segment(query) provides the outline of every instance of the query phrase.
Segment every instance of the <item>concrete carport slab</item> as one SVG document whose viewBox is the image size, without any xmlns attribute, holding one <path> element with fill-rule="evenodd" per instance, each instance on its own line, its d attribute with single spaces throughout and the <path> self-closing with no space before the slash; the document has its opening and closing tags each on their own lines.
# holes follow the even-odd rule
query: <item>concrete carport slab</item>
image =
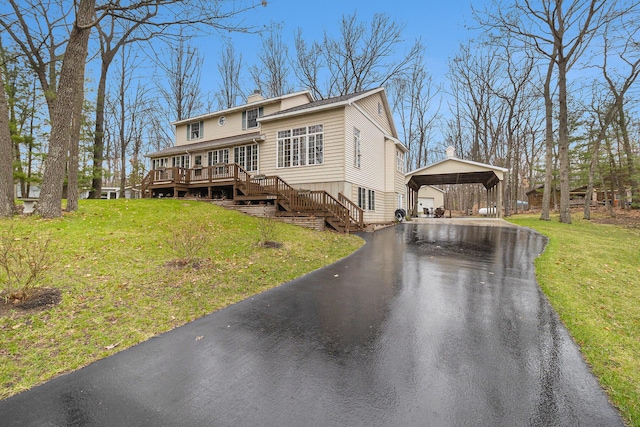
<svg viewBox="0 0 640 427">
<path fill-rule="evenodd" d="M 502 206 L 503 181 L 508 169 L 487 164 L 456 158 L 452 147 L 448 147 L 447 152 L 447 158 L 443 160 L 405 174 L 405 180 L 408 190 L 408 204 L 411 216 L 417 216 L 417 195 L 419 188 L 425 185 L 441 186 L 447 184 L 469 184 L 480 183 L 487 189 L 487 206 L 494 205 L 498 207 Z M 502 209 L 496 209 L 495 213 L 488 216 L 502 217 Z"/>
</svg>

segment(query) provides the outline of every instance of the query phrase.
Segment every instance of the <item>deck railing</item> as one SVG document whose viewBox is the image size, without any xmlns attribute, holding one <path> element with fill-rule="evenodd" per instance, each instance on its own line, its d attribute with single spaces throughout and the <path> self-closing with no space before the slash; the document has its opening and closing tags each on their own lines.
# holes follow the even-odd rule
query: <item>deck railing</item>
<svg viewBox="0 0 640 427">
<path fill-rule="evenodd" d="M 343 226 L 347 228 L 351 225 L 350 216 L 350 209 L 337 199 L 323 190 L 309 191 L 296 189 L 277 176 L 252 177 L 250 186 L 246 187 L 249 195 L 273 194 L 285 199 L 288 203 L 290 208 L 295 211 L 305 212 L 328 213 L 340 222 Z M 362 230 L 363 226 L 362 216 L 358 219 L 354 221 Z"/>
<path fill-rule="evenodd" d="M 341 193 L 338 194 L 338 200 L 348 209 L 350 220 L 357 224 L 360 229 L 364 229 L 364 210 L 358 206 L 352 201 Z"/>
<path fill-rule="evenodd" d="M 253 176 L 239 165 L 234 163 L 230 163 L 189 169 L 176 167 L 156 169 L 150 171 L 143 181 L 143 194 L 151 185 L 166 184 L 197 185 L 232 180 L 241 186 L 243 193 L 248 196 L 262 196 L 285 199 L 292 211 L 325 213 L 337 220 L 347 229 L 354 223 L 362 230 L 364 226 L 363 219 L 363 211 L 341 193 L 338 200 L 323 190 L 313 191 L 297 190 L 277 176 Z"/>
<path fill-rule="evenodd" d="M 188 169 L 176 167 L 155 169 L 150 171 L 144 181 L 147 185 L 168 184 L 200 184 L 211 183 L 224 180 L 246 180 L 249 175 L 243 168 L 236 164 L 230 163 L 224 163 L 211 166 L 197 167 Z"/>
</svg>

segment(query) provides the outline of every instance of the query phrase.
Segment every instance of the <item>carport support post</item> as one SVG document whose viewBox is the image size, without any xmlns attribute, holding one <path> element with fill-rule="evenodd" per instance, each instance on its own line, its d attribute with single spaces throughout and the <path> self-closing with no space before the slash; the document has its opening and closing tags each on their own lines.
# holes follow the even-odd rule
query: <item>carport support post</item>
<svg viewBox="0 0 640 427">
<path fill-rule="evenodd" d="M 486 191 L 486 198 L 487 216 L 490 214 L 489 206 L 490 208 L 490 188 L 487 188 Z"/>
<path fill-rule="evenodd" d="M 498 218 L 502 218 L 502 214 L 503 194 L 503 183 L 502 181 L 498 181 L 497 188 L 497 201 L 498 199 L 496 210 L 496 217 Z"/>
</svg>

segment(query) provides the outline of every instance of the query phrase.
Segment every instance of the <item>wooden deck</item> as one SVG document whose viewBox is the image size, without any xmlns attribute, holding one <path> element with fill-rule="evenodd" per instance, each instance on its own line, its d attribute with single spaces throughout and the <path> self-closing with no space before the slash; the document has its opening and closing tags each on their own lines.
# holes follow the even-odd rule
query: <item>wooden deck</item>
<svg viewBox="0 0 640 427">
<path fill-rule="evenodd" d="M 342 194 L 336 199 L 325 191 L 297 190 L 277 176 L 252 175 L 237 164 L 231 163 L 190 169 L 182 168 L 165 168 L 150 171 L 142 183 L 142 197 L 196 197 L 212 199 L 232 199 L 236 203 L 273 203 L 276 207 L 276 216 L 308 216 L 323 217 L 327 225 L 339 232 L 359 231 L 364 229 L 363 210 Z"/>
</svg>

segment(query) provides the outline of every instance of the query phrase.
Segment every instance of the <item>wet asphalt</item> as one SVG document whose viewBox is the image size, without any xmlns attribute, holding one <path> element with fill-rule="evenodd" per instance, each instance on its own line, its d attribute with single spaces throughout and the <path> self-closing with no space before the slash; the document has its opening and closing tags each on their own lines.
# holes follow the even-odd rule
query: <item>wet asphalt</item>
<svg viewBox="0 0 640 427">
<path fill-rule="evenodd" d="M 353 255 L 333 265 L 212 314 L 91 365 L 0 402 L 0 424 L 4 426 L 517 426 L 623 426 L 620 416 L 610 404 L 568 334 L 534 281 L 533 260 L 544 250 L 545 238 L 525 228 L 408 223 L 363 236 L 368 243 Z"/>
</svg>

